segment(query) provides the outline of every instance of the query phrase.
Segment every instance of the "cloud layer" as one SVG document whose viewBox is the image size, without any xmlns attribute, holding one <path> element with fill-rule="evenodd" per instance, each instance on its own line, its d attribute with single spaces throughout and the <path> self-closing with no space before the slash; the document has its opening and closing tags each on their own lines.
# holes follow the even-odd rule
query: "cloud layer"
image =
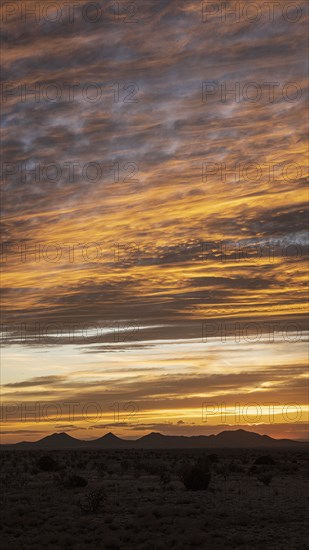
<svg viewBox="0 0 309 550">
<path fill-rule="evenodd" d="M 140 409 L 147 410 L 148 424 L 160 424 L 163 411 L 181 411 L 186 418 L 200 415 L 201 399 L 194 396 L 204 384 L 215 397 L 230 395 L 244 403 L 248 389 L 261 402 L 260 387 L 265 383 L 271 400 L 306 404 L 303 391 L 307 252 L 306 243 L 307 200 L 306 187 L 306 102 L 307 96 L 305 46 L 307 37 L 308 3 L 300 0 L 301 12 L 286 9 L 286 2 L 280 2 L 271 18 L 263 2 L 255 2 L 260 12 L 247 11 L 248 2 L 241 2 L 238 16 L 224 14 L 220 2 L 216 11 L 200 1 L 145 1 L 141 5 L 119 2 L 119 12 L 105 2 L 97 12 L 93 3 L 82 1 L 71 11 L 61 3 L 61 15 L 50 2 L 42 1 L 35 21 L 23 2 L 1 7 L 3 58 L 2 113 L 2 227 L 4 356 L 7 363 L 3 367 L 4 399 L 15 401 L 73 399 L 98 400 L 94 386 L 104 384 L 114 375 L 111 399 L 137 402 Z M 243 366 L 236 376 L 216 360 L 213 375 L 202 375 L 203 358 L 200 351 L 205 323 L 228 324 L 227 334 L 233 337 L 232 356 L 242 366 L 242 348 L 237 352 L 237 323 L 257 323 L 263 340 L 241 337 L 250 369 L 250 377 Z M 267 344 L 268 323 L 276 323 L 288 358 L 274 363 L 279 340 Z M 229 362 L 229 353 L 216 326 L 210 333 L 212 347 Z M 144 372 L 135 375 L 131 360 L 135 353 Z M 85 338 L 93 327 L 100 327 L 101 340 Z M 175 347 L 167 363 L 164 352 L 168 340 Z M 90 375 L 92 357 L 100 376 Z M 79 387 L 75 372 L 86 371 Z M 148 370 L 156 367 L 154 378 Z"/>
</svg>

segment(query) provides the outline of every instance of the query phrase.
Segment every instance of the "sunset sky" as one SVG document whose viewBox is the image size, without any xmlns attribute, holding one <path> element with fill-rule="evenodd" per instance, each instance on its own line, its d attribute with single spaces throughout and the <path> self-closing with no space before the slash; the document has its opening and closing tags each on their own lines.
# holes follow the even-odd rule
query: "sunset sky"
<svg viewBox="0 0 309 550">
<path fill-rule="evenodd" d="M 244 11 L 247 2 L 239 2 L 239 14 L 224 13 L 221 2 L 209 3 L 192 0 L 145 0 L 136 3 L 102 1 L 93 3 L 82 0 L 68 3 L 41 1 L 35 18 L 29 7 L 34 2 L 12 2 L 1 5 L 2 37 L 2 191 L 1 195 L 2 319 L 1 379 L 2 387 L 2 443 L 37 439 L 59 430 L 83 439 L 96 438 L 110 431 L 122 437 L 137 438 L 151 431 L 178 435 L 209 434 L 240 427 L 276 437 L 308 438 L 307 301 L 307 105 L 306 58 L 308 2 L 301 0 L 287 11 L 288 2 L 278 2 L 272 17 L 262 1 L 253 2 L 260 10 Z"/>
</svg>

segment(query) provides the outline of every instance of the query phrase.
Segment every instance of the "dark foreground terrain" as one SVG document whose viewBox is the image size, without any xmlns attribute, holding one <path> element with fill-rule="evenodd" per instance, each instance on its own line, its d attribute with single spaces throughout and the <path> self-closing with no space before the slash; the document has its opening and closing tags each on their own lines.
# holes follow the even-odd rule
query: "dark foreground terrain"
<svg viewBox="0 0 309 550">
<path fill-rule="evenodd" d="M 308 472 L 308 454 L 303 450 L 218 450 L 214 451 L 196 450 L 131 450 L 82 450 L 46 451 L 4 450 L 0 452 L 1 470 L 1 522 L 0 533 L 2 550 L 21 550 L 64 549 L 89 550 L 97 548 L 110 550 L 125 549 L 153 550 L 203 548 L 214 550 L 229 549 L 308 550 L 309 485 Z"/>
</svg>

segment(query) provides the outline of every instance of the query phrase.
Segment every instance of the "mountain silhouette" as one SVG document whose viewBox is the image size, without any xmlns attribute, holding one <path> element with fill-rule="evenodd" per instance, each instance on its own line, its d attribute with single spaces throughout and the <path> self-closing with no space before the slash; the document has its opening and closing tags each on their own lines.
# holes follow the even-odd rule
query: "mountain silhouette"
<svg viewBox="0 0 309 550">
<path fill-rule="evenodd" d="M 88 447 L 92 446 L 96 448 L 106 449 L 111 448 L 116 449 L 127 448 L 127 440 L 124 440 L 115 435 L 111 432 L 110 432 L 97 439 L 90 441 L 86 442 Z"/>
<path fill-rule="evenodd" d="M 106 449 L 178 449 L 203 448 L 207 449 L 222 448 L 269 448 L 303 446 L 308 444 L 308 442 L 285 439 L 275 439 L 269 436 L 246 431 L 242 429 L 236 430 L 227 430 L 215 435 L 206 436 L 202 435 L 196 436 L 175 436 L 165 435 L 156 432 L 152 432 L 136 440 L 130 440 L 122 439 L 110 432 L 97 439 L 89 440 L 80 440 L 75 438 L 64 432 L 51 434 L 35 442 L 22 442 L 15 444 L 4 444 L 0 445 L 1 449 L 15 448 L 28 449 L 75 449 L 79 448 Z"/>
<path fill-rule="evenodd" d="M 81 445 L 81 441 L 75 438 L 64 432 L 56 433 L 50 435 L 43 438 L 38 441 L 31 443 L 34 448 L 37 447 L 48 449 L 70 449 L 79 448 Z M 23 442 L 16 445 L 23 447 L 26 445 L 29 445 L 29 442 Z"/>
<path fill-rule="evenodd" d="M 167 436 L 153 432 L 135 441 L 136 448 L 154 448 L 158 449 L 171 448 L 210 448 L 245 448 L 249 447 L 253 448 L 260 447 L 262 448 L 267 447 L 288 446 L 298 444 L 298 442 L 286 439 L 282 440 L 277 440 L 266 435 L 261 435 L 254 432 L 249 432 L 242 429 L 236 430 L 224 431 L 216 435 L 205 436 L 201 435 L 197 436 Z"/>
</svg>

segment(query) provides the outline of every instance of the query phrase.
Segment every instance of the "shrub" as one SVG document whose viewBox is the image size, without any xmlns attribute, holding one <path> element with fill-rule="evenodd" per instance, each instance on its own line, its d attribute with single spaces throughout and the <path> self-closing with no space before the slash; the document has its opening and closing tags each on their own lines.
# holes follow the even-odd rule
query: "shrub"
<svg viewBox="0 0 309 550">
<path fill-rule="evenodd" d="M 264 472 L 260 474 L 259 475 L 257 479 L 265 485 L 267 485 L 268 486 L 272 480 L 273 476 L 274 475 L 270 472 Z"/>
<path fill-rule="evenodd" d="M 167 470 L 163 470 L 160 475 L 160 481 L 162 485 L 167 485 L 171 480 L 171 476 L 169 471 Z"/>
<path fill-rule="evenodd" d="M 47 455 L 44 455 L 39 458 L 37 465 L 38 467 L 41 471 L 54 471 L 58 469 L 58 465 L 57 463 L 51 456 Z"/>
<path fill-rule="evenodd" d="M 256 459 L 254 463 L 256 465 L 275 465 L 276 463 L 273 458 L 269 455 L 264 455 L 257 458 Z"/>
<path fill-rule="evenodd" d="M 92 513 L 96 512 L 99 508 L 102 502 L 104 495 L 103 490 L 102 488 L 98 488 L 91 491 L 86 494 L 81 498 L 79 503 L 81 511 L 85 513 Z"/>
<path fill-rule="evenodd" d="M 61 472 L 60 474 L 55 477 L 55 479 L 56 483 L 63 487 L 68 488 L 76 488 L 83 487 L 87 486 L 88 482 L 86 479 L 81 476 L 68 472 Z"/>
<path fill-rule="evenodd" d="M 195 465 L 186 467 L 182 475 L 182 480 L 187 490 L 195 491 L 200 490 L 206 490 L 208 487 L 210 482 L 211 476 L 209 469 L 208 462 L 203 459 L 199 459 Z"/>
<path fill-rule="evenodd" d="M 227 480 L 229 476 L 230 472 L 229 465 L 226 463 L 220 463 L 214 465 L 214 469 L 217 474 L 223 476 L 225 480 Z"/>
<path fill-rule="evenodd" d="M 88 482 L 86 479 L 81 476 L 74 474 L 70 474 L 64 481 L 64 486 L 68 488 L 74 488 L 83 487 L 87 486 Z"/>
<path fill-rule="evenodd" d="M 213 463 L 218 463 L 219 459 L 217 454 L 213 453 L 209 455 L 208 456 L 208 460 Z"/>
<path fill-rule="evenodd" d="M 103 461 L 99 461 L 97 464 L 97 470 L 101 475 L 106 473 L 105 472 L 107 471 L 107 467 L 105 462 Z"/>
<path fill-rule="evenodd" d="M 22 488 L 23 487 L 28 486 L 29 483 L 31 479 L 31 476 L 27 474 L 23 473 L 17 471 L 15 475 L 12 480 L 12 485 L 16 487 Z"/>
<path fill-rule="evenodd" d="M 129 469 L 130 464 L 128 460 L 126 459 L 125 459 L 121 461 L 120 466 L 121 464 L 121 469 L 122 473 L 124 473 L 128 471 Z"/>
<path fill-rule="evenodd" d="M 244 471 L 244 467 L 238 463 L 234 460 L 232 460 L 228 466 L 229 472 L 232 473 L 243 473 Z"/>
</svg>

